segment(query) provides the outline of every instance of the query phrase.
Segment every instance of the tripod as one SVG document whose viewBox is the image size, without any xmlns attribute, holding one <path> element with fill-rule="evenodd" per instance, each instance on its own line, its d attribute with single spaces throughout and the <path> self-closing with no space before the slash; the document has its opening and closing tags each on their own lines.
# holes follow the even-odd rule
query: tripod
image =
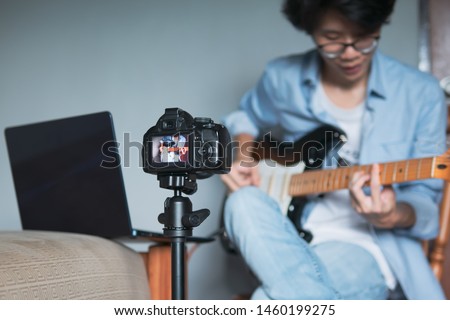
<svg viewBox="0 0 450 320">
<path fill-rule="evenodd" d="M 209 216 L 210 212 L 208 209 L 203 209 L 192 212 L 192 204 L 189 198 L 181 196 L 182 192 L 186 194 L 190 195 L 196 192 L 197 188 L 196 178 L 195 174 L 183 174 L 179 175 L 171 174 L 166 175 L 158 175 L 158 179 L 162 188 L 174 190 L 174 196 L 166 199 L 164 205 L 164 212 L 158 216 L 158 221 L 164 225 L 163 232 L 164 236 L 170 239 L 171 247 L 171 265 L 172 287 L 172 300 L 179 300 L 185 299 L 185 252 L 186 238 L 192 236 L 192 232 L 193 228 L 198 226 Z"/>
</svg>

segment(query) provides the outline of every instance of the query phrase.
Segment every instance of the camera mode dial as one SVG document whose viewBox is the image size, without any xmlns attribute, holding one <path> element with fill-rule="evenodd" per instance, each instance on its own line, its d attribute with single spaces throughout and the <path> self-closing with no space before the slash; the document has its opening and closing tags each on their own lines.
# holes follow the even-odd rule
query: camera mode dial
<svg viewBox="0 0 450 320">
<path fill-rule="evenodd" d="M 212 119 L 211 118 L 203 117 L 196 117 L 195 120 L 195 122 L 201 125 L 202 127 L 207 128 L 212 128 L 214 127 L 214 123 Z"/>
</svg>

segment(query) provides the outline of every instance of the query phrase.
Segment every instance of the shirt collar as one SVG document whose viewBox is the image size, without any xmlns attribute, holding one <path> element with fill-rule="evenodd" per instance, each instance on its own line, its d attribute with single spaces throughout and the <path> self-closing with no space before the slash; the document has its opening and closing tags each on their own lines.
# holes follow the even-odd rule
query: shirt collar
<svg viewBox="0 0 450 320">
<path fill-rule="evenodd" d="M 317 86 L 320 79 L 320 58 L 317 50 L 313 49 L 315 50 L 308 51 L 305 55 L 304 63 L 302 67 L 303 71 L 301 74 L 301 83 L 304 85 Z"/>
<path fill-rule="evenodd" d="M 385 71 L 383 68 L 382 63 L 383 55 L 376 50 L 373 56 L 369 78 L 368 87 L 368 96 L 372 95 L 383 98 L 386 98 L 385 77 Z"/>
<path fill-rule="evenodd" d="M 372 58 L 367 91 L 367 101 L 366 108 L 369 110 L 374 111 L 379 104 L 383 104 L 381 100 L 377 99 L 371 99 L 372 97 L 386 100 L 385 74 L 386 70 L 383 69 L 383 55 L 376 50 Z M 302 91 L 303 91 L 305 98 L 310 102 L 312 98 L 312 91 L 318 86 L 320 79 L 320 67 L 321 61 L 320 56 L 317 50 L 311 50 L 305 54 L 302 67 L 303 72 L 301 74 L 301 83 L 303 87 Z M 313 105 L 312 108 L 317 115 L 324 117 L 326 113 L 325 110 L 318 105 Z"/>
<path fill-rule="evenodd" d="M 380 97 L 385 98 L 386 96 L 385 82 L 384 79 L 385 78 L 384 73 L 382 66 L 381 60 L 383 59 L 382 54 L 376 50 L 372 58 L 371 67 L 369 78 L 368 87 L 368 95 L 373 94 Z M 305 54 L 305 58 L 303 68 L 304 72 L 302 73 L 301 84 L 316 86 L 320 80 L 320 58 L 319 54 L 317 50 L 311 50 Z"/>
</svg>

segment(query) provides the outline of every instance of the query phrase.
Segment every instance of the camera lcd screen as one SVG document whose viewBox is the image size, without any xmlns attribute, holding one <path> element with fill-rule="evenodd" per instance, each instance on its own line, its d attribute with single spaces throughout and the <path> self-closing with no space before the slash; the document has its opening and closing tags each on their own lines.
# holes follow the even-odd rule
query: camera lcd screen
<svg viewBox="0 0 450 320">
<path fill-rule="evenodd" d="M 168 164 L 173 163 L 185 163 L 189 161 L 189 135 L 181 133 L 176 133 L 172 135 L 158 136 L 152 137 L 152 158 L 154 163 Z"/>
</svg>

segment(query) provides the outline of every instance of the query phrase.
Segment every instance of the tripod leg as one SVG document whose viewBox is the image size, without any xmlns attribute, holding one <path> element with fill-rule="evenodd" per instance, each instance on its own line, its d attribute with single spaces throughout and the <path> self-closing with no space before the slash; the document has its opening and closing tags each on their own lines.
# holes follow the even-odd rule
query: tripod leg
<svg viewBox="0 0 450 320">
<path fill-rule="evenodd" d="M 171 244 L 172 258 L 172 300 L 185 300 L 185 285 L 184 281 L 185 271 L 185 237 L 173 239 Z"/>
</svg>

